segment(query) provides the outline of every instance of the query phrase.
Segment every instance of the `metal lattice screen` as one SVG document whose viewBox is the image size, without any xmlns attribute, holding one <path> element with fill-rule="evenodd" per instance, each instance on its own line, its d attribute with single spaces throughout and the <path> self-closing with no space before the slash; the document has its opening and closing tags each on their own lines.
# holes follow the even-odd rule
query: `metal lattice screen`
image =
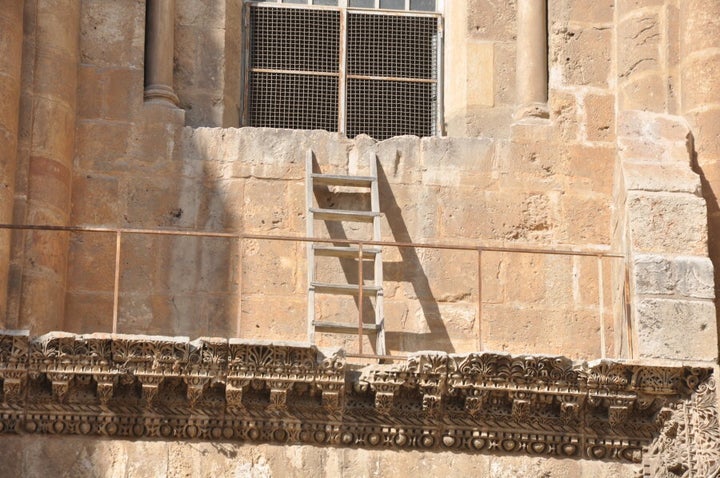
<svg viewBox="0 0 720 478">
<path fill-rule="evenodd" d="M 379 140 L 407 134 L 429 136 L 436 133 L 438 81 L 438 16 L 356 11 L 342 9 L 290 8 L 252 5 L 250 9 L 250 35 L 248 88 L 249 94 L 247 123 L 252 126 L 299 129 L 322 129 L 342 132 L 352 137 L 363 132 Z"/>
</svg>

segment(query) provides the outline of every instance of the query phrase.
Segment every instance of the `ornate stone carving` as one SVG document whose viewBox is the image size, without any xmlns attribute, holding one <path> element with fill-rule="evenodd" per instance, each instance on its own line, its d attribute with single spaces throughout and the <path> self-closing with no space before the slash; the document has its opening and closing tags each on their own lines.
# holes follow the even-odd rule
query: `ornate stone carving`
<svg viewBox="0 0 720 478">
<path fill-rule="evenodd" d="M 647 475 L 692 471 L 694 477 L 717 471 L 720 444 L 714 380 L 710 370 L 687 367 L 654 367 L 608 361 L 576 364 L 565 358 L 482 353 L 457 356 L 433 351 L 414 354 L 407 361 L 348 369 L 342 350 L 321 351 L 312 346 L 236 340 L 129 336 L 50 334 L 31 340 L 26 333 L 0 333 L 0 376 L 4 400 L 0 407 L 0 433 L 91 434 L 137 438 L 239 440 L 322 445 L 407 448 L 489 453 L 498 452 L 560 457 L 641 461 L 643 448 L 649 447 Z"/>
<path fill-rule="evenodd" d="M 689 400 L 678 402 L 668 409 L 664 410 L 665 420 L 659 436 L 645 451 L 645 459 L 644 476 L 665 478 L 676 477 L 720 477 L 720 422 L 718 412 L 718 401 L 715 376 L 698 383 L 694 379 L 706 375 L 701 372 L 690 379 L 690 385 L 698 387 Z M 686 379 L 678 376 L 677 381 L 681 383 Z"/>
</svg>

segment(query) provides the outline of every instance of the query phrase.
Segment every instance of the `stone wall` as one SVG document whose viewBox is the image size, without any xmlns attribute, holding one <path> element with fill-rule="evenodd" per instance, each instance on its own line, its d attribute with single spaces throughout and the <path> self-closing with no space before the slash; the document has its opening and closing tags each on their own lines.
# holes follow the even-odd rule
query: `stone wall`
<svg viewBox="0 0 720 478">
<path fill-rule="evenodd" d="M 349 173 L 362 172 L 371 158 L 380 158 L 384 240 L 508 246 L 618 248 L 611 238 L 612 189 L 616 151 L 612 44 L 613 3 L 552 2 L 550 12 L 550 121 L 510 126 L 513 76 L 512 28 L 514 4 L 492 7 L 479 1 L 447 13 L 448 42 L 474 51 L 448 48 L 448 56 L 466 54 L 478 59 L 492 51 L 493 76 L 445 74 L 449 81 L 467 81 L 460 90 L 495 98 L 490 106 L 459 97 L 477 118 L 464 124 L 494 124 L 478 138 L 426 139 L 400 138 L 377 143 L 364 136 L 349 141 L 332 134 L 263 130 L 182 128 L 183 122 L 229 124 L 236 97 L 221 93 L 232 86 L 233 50 L 222 50 L 241 34 L 235 29 L 238 2 L 203 4 L 177 2 L 176 87 L 186 111 L 142 102 L 142 86 L 144 1 L 113 5 L 87 0 L 81 10 L 77 137 L 73 170 L 71 223 L 80 225 L 304 235 L 304 153 L 312 148 L 322 170 Z M 597 258 L 484 253 L 481 268 L 482 310 L 478 310 L 477 253 L 390 248 L 386 253 L 386 313 L 392 350 L 449 349 L 465 351 L 483 348 L 523 352 L 563 353 L 579 358 L 618 355 L 629 337 L 614 333 L 621 289 L 611 290 L 612 278 L 624 275 L 619 259 L 603 259 L 603 313 L 599 307 Z M 212 238 L 168 238 L 134 234 L 123 237 L 118 331 L 124 332 L 263 337 L 304 338 L 305 290 L 304 245 Z M 79 332 L 112 330 L 114 234 L 72 234 L 63 325 L 45 326 Z M 318 304 L 325 318 L 353 321 L 357 308 L 353 302 L 337 299 Z M 355 274 L 349 264 L 320 266 L 344 281 Z M 318 199 L 357 206 L 344 191 L 334 191 Z M 7 324 L 29 323 L 19 311 Z M 274 304 L 272 318 L 260 317 L 270 303 Z M 332 234 L 353 234 L 335 229 Z"/>
<path fill-rule="evenodd" d="M 143 101 L 146 0 L 29 1 L 0 3 L 0 25 L 13 25 L 0 40 L 0 197 L 0 222 L 302 236 L 305 230 L 305 153 L 311 149 L 322 172 L 365 173 L 369 160 L 379 159 L 383 240 L 510 247 L 579 248 L 627 253 L 626 259 L 484 252 L 479 268 L 477 251 L 385 248 L 385 310 L 390 352 L 436 349 L 457 352 L 484 350 L 567 355 L 575 359 L 614 357 L 712 363 L 718 359 L 715 290 L 718 272 L 717 149 L 717 3 L 713 0 L 562 0 L 549 2 L 549 119 L 515 123 L 515 1 L 445 1 L 445 118 L 448 138 L 403 137 L 377 142 L 363 135 L 350 140 L 330 133 L 238 128 L 241 99 L 242 1 L 175 1 L 175 83 L 180 109 Z M 219 237 L 168 237 L 127 232 L 122 239 L 118 332 L 130 333 L 304 340 L 306 327 L 305 246 L 301 243 Z M 99 441 L 70 438 L 77 455 L 51 437 L 13 437 L 4 454 L 22 449 L 22 459 L 12 461 L 19 474 L 33 472 L 36 454 L 48 453 L 58 465 L 82 472 L 89 467 L 136 476 L 157 472 L 135 469 L 136 456 L 149 452 L 163 455 L 151 465 L 170 475 L 191 472 L 202 454 L 219 473 L 238 470 L 263 476 L 287 470 L 327 469 L 327 475 L 373 475 L 376 469 L 446 469 L 448 462 L 481 475 L 622 476 L 637 472 L 634 466 L 440 453 L 430 454 L 200 443 Z M 17 233 L 0 235 L 0 327 L 32 329 L 33 336 L 58 329 L 79 333 L 112 332 L 116 237 L 114 233 Z M 355 321 L 355 301 L 319 300 L 318 314 L 332 321 Z M 368 203 L 342 188 L 319 193 L 317 202 L 357 208 Z M 358 273 L 351 263 L 319 263 L 319 271 L 341 281 Z M 319 227 L 327 237 L 358 237 L 367 230 Z M 320 336 L 320 343 L 356 348 L 353 341 Z"/>
<path fill-rule="evenodd" d="M 570 476 L 614 477 L 634 476 L 640 469 L 640 465 L 618 464 L 582 460 L 572 461 L 547 458 L 535 458 L 504 456 L 482 456 L 443 452 L 432 453 L 412 451 L 398 452 L 352 449 L 319 448 L 310 446 L 250 445 L 218 442 L 212 443 L 165 441 L 96 440 L 79 437 L 65 437 L 61 443 L 53 437 L 26 436 L 22 437 L 4 437 L 5 446 L 0 453 L 9 476 L 30 476 L 49 473 L 59 476 L 118 476 L 133 478 L 164 476 L 171 477 L 187 477 L 245 476 L 255 478 L 317 476 L 322 477 L 368 477 L 397 476 L 397 469 L 410 474 L 433 476 L 445 474 L 450 470 L 455 474 L 481 477 L 516 476 L 543 476 L 554 478 Z"/>
</svg>

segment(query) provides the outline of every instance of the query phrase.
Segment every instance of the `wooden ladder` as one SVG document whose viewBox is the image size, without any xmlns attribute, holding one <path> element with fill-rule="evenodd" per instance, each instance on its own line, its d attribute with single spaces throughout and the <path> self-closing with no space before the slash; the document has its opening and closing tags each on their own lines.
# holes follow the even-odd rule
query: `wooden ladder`
<svg viewBox="0 0 720 478">
<path fill-rule="evenodd" d="M 307 242 L 307 265 L 308 303 L 307 316 L 309 341 L 315 344 L 315 330 L 321 330 L 330 333 L 348 334 L 357 332 L 359 343 L 359 354 L 362 354 L 362 341 L 364 333 L 375 333 L 375 355 L 386 355 L 383 307 L 383 267 L 381 247 L 357 245 L 336 245 Z M 361 222 L 372 223 L 372 241 L 381 241 L 381 219 L 377 167 L 377 160 L 374 156 L 370 164 L 371 176 L 334 175 L 315 173 L 313 169 L 313 151 L 308 150 L 306 160 L 306 202 L 307 206 L 306 225 L 306 236 L 314 239 L 314 221 Z M 369 188 L 371 197 L 371 207 L 370 211 L 330 209 L 314 207 L 315 186 L 346 186 L 358 188 Z M 315 301 L 315 294 L 344 294 L 357 296 L 359 310 L 357 325 L 316 320 Z M 334 257 L 341 259 L 356 259 L 358 263 L 358 284 L 336 284 L 317 281 L 315 271 L 315 256 Z M 363 323 L 363 301 L 366 296 L 375 296 L 375 324 Z M 364 284 L 362 273 L 362 263 L 367 260 L 374 260 L 374 280 L 372 284 Z"/>
</svg>

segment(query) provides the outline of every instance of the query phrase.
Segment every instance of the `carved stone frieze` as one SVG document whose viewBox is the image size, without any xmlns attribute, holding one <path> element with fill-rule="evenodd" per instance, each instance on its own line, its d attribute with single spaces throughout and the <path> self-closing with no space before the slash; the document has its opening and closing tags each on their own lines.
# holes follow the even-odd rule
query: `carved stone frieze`
<svg viewBox="0 0 720 478">
<path fill-rule="evenodd" d="M 31 340 L 27 333 L 0 332 L 0 433 L 46 433 L 183 439 L 240 440 L 326 445 L 525 454 L 573 458 L 610 459 L 640 462 L 645 448 L 648 477 L 680 472 L 680 476 L 702 476 L 718 468 L 720 452 L 715 384 L 711 369 L 685 367 L 656 367 L 605 360 L 591 363 L 575 363 L 563 357 L 525 356 L 491 353 L 460 355 L 423 351 L 396 363 L 354 367 L 347 365 L 342 350 L 322 351 L 311 345 L 204 338 L 193 341 L 180 337 L 50 334 Z M 698 452 L 687 452 L 688 439 Z"/>
<path fill-rule="evenodd" d="M 715 377 L 710 378 L 698 384 L 696 390 L 689 399 L 675 403 L 664 410 L 666 418 L 659 436 L 645 451 L 644 477 L 654 477 L 669 478 L 710 477 L 715 478 L 720 476 L 720 419 L 718 411 L 717 383 Z"/>
</svg>

